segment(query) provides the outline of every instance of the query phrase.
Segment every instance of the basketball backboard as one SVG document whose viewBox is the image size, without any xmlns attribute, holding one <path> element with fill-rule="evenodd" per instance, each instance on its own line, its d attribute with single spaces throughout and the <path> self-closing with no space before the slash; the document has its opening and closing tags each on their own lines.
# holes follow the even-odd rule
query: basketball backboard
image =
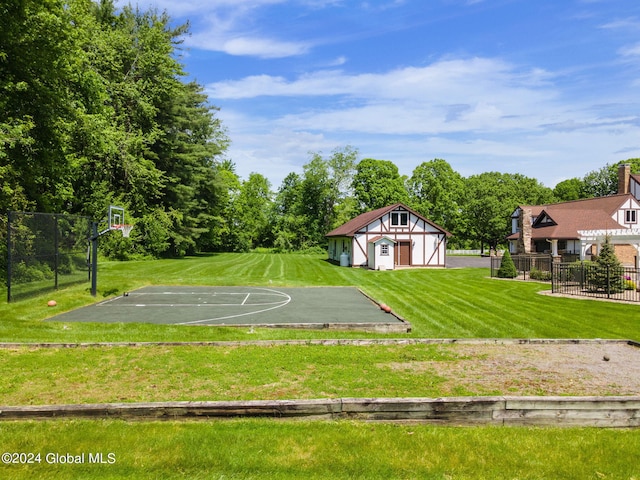
<svg viewBox="0 0 640 480">
<path fill-rule="evenodd" d="M 120 229 L 120 226 L 125 224 L 125 209 L 122 207 L 111 205 L 108 211 L 108 226 L 109 230 Z"/>
</svg>

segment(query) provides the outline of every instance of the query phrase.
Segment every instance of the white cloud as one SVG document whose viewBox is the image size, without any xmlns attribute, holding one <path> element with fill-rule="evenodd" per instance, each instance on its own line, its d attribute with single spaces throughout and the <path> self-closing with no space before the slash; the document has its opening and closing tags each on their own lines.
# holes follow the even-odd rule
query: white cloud
<svg viewBox="0 0 640 480">
<path fill-rule="evenodd" d="M 264 96 L 312 96 L 345 95 L 356 98 L 417 99 L 432 101 L 439 99 L 468 98 L 469 95 L 485 98 L 500 98 L 506 90 L 523 94 L 545 85 L 550 75 L 539 69 L 521 72 L 513 66 L 499 60 L 480 58 L 466 60 L 444 60 L 425 67 L 408 67 L 377 74 L 366 73 L 358 74 L 349 74 L 339 70 L 326 70 L 302 75 L 295 80 L 289 81 L 283 77 L 262 75 L 250 76 L 243 79 L 219 82 L 208 85 L 208 91 L 213 98 L 237 99 Z"/>
<path fill-rule="evenodd" d="M 281 4 L 289 0 L 217 0 L 213 1 L 193 0 L 181 0 L 177 2 L 174 0 L 137 0 L 135 3 L 130 0 L 115 0 L 114 4 L 118 7 L 123 7 L 132 3 L 137 4 L 142 8 L 155 8 L 161 11 L 166 10 L 173 17 L 191 16 L 195 14 L 202 16 L 225 9 L 231 8 L 235 10 L 250 10 L 265 6 Z"/>
<path fill-rule="evenodd" d="M 449 132 L 511 130 L 561 121 L 549 113 L 558 94 L 548 83 L 549 74 L 540 70 L 520 71 L 513 66 L 499 60 L 476 58 L 465 60 L 444 60 L 425 67 L 408 67 L 383 73 L 350 74 L 337 70 L 328 70 L 302 75 L 293 80 L 266 75 L 252 76 L 239 80 L 214 83 L 206 88 L 214 104 L 219 100 L 254 99 L 259 102 L 262 97 L 283 97 L 283 104 L 290 97 L 295 97 L 297 102 L 307 102 L 307 106 L 287 113 L 274 120 L 280 126 L 297 130 L 322 131 L 344 131 L 389 134 L 432 134 Z M 547 106 L 545 116 L 539 113 L 543 104 Z"/>
<path fill-rule="evenodd" d="M 603 29 L 620 30 L 624 30 L 637 31 L 640 26 L 640 20 L 636 17 L 627 17 L 629 18 L 618 19 L 604 24 L 599 27 Z"/>
<path fill-rule="evenodd" d="M 347 63 L 348 59 L 346 56 L 340 56 L 331 61 L 327 62 L 326 67 L 334 67 L 341 66 Z"/>
<path fill-rule="evenodd" d="M 619 54 L 625 57 L 640 56 L 640 43 L 636 43 L 636 44 L 624 46 L 618 51 Z"/>
<path fill-rule="evenodd" d="M 622 150 L 632 152 L 627 156 L 638 156 L 639 119 L 630 105 L 623 112 L 616 96 L 598 97 L 599 104 L 573 99 L 554 84 L 554 75 L 536 68 L 524 70 L 499 59 L 475 58 L 470 59 L 445 59 L 423 67 L 407 67 L 386 72 L 352 74 L 339 70 L 328 70 L 305 74 L 292 79 L 266 75 L 255 76 L 208 85 L 209 95 L 213 103 L 224 98 L 221 119 L 227 124 L 227 115 L 231 113 L 229 132 L 235 143 L 229 153 L 248 170 L 268 171 L 274 187 L 291 171 L 299 171 L 308 158 L 308 151 L 329 151 L 350 144 L 358 148 L 362 157 L 384 158 L 396 162 L 402 174 L 409 175 L 420 162 L 442 157 L 463 175 L 492 170 L 521 173 L 539 179 L 549 186 L 624 158 Z M 261 102 L 269 105 L 269 117 L 259 115 Z"/>
<path fill-rule="evenodd" d="M 260 10 L 265 7 L 286 3 L 289 0 L 217 0 L 213 2 L 198 0 L 182 0 L 178 2 L 171 0 L 139 0 L 140 8 L 155 8 L 161 11 L 166 10 L 173 19 L 191 17 L 193 34 L 183 40 L 186 46 L 204 50 L 223 52 L 235 56 L 253 56 L 261 58 L 280 58 L 301 55 L 308 52 L 311 46 L 308 41 L 282 40 L 275 37 L 270 33 L 261 33 L 260 22 Z M 333 1 L 311 1 L 308 5 L 315 8 L 332 4 Z M 130 3 L 129 0 L 117 0 L 115 5 L 122 7 Z"/>
<path fill-rule="evenodd" d="M 188 38 L 184 41 L 187 46 L 194 47 L 205 50 L 224 52 L 231 55 L 242 56 L 254 56 L 262 58 L 279 58 L 300 55 L 306 53 L 310 46 L 303 42 L 292 42 L 280 41 L 272 38 L 244 36 L 240 35 L 235 37 L 231 34 L 226 35 L 212 35 L 205 33 L 199 33 Z"/>
</svg>

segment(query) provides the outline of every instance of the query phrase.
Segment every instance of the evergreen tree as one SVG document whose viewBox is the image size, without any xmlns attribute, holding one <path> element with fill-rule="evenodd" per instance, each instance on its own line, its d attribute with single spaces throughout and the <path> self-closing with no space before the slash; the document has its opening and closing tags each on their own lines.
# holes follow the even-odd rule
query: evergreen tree
<svg viewBox="0 0 640 480">
<path fill-rule="evenodd" d="M 514 263 L 508 250 L 506 250 L 502 258 L 500 267 L 496 275 L 500 278 L 515 278 L 518 274 Z"/>
<path fill-rule="evenodd" d="M 592 290 L 600 292 L 611 293 L 618 293 L 624 290 L 624 277 L 623 279 L 624 270 L 619 260 L 615 254 L 614 248 L 610 241 L 609 237 L 607 236 L 599 254 L 595 259 L 595 263 L 589 267 L 587 278 L 588 283 Z"/>
</svg>

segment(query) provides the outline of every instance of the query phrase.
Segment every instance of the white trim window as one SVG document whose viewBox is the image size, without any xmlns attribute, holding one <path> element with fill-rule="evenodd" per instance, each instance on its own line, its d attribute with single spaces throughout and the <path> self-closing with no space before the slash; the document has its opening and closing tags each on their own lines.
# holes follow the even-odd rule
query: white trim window
<svg viewBox="0 0 640 480">
<path fill-rule="evenodd" d="M 389 245 L 385 243 L 384 243 L 380 245 L 380 255 L 383 256 L 389 256 Z"/>
<path fill-rule="evenodd" d="M 625 223 L 632 224 L 636 224 L 637 222 L 637 210 L 627 209 L 629 210 L 625 210 Z"/>
<path fill-rule="evenodd" d="M 406 212 L 395 212 L 391 214 L 391 225 L 394 226 L 407 226 L 409 222 L 409 214 Z"/>
</svg>

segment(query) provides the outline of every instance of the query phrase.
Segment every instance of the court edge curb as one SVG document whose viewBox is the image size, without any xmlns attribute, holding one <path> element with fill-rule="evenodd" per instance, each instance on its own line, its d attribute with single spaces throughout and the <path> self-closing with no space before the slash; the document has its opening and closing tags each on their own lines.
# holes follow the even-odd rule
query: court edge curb
<svg viewBox="0 0 640 480">
<path fill-rule="evenodd" d="M 0 421 L 50 420 L 71 419 L 111 419 L 129 421 L 164 421 L 217 420 L 245 418 L 264 418 L 288 420 L 348 420 L 431 424 L 440 425 L 476 425 L 566 427 L 640 428 L 640 396 L 592 397 L 522 397 L 496 396 L 492 397 L 399 398 L 351 398 L 306 400 L 163 402 L 122 404 L 118 403 L 71 405 L 53 405 L 14 407 L 10 406 L 0 406 Z"/>
</svg>

